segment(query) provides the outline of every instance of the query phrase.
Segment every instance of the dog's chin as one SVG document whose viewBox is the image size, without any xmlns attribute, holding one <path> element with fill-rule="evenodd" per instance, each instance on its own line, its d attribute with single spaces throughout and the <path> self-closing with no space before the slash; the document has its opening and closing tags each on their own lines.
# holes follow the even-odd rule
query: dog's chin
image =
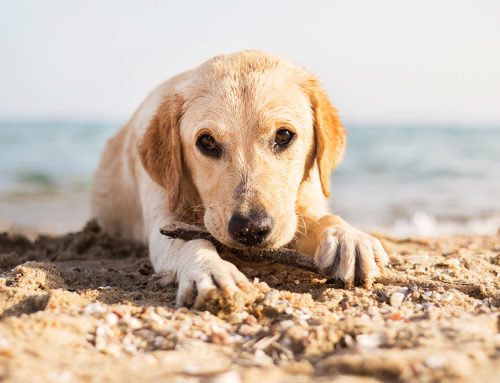
<svg viewBox="0 0 500 383">
<path fill-rule="evenodd" d="M 246 245 L 226 237 L 222 238 L 218 236 L 213 233 L 211 233 L 214 238 L 219 242 L 225 246 L 232 249 L 243 250 L 269 250 L 274 249 L 280 247 L 273 244 L 266 241 L 260 244 L 250 245 Z"/>
<path fill-rule="evenodd" d="M 276 246 L 275 244 L 271 243 L 267 243 L 267 241 L 260 244 L 248 245 L 243 244 L 235 241 L 231 241 L 231 243 L 225 245 L 233 249 L 242 250 L 271 250 L 279 248 L 281 246 Z"/>
</svg>

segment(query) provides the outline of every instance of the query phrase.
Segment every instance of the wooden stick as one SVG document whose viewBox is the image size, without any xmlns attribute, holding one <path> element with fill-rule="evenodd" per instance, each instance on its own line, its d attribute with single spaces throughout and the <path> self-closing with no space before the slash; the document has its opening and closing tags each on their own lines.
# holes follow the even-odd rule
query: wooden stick
<svg viewBox="0 0 500 383">
<path fill-rule="evenodd" d="M 193 226 L 181 226 L 173 224 L 160 229 L 160 233 L 171 238 L 177 238 L 185 240 L 205 239 L 213 243 L 218 251 L 229 251 L 240 259 L 246 261 L 254 262 L 263 261 L 267 261 L 275 263 L 294 267 L 317 273 L 318 271 L 311 256 L 306 255 L 295 250 L 286 248 L 282 248 L 270 250 L 264 249 L 237 249 L 231 248 L 223 244 L 216 239 L 209 233 L 200 228 L 200 229 Z"/>
</svg>

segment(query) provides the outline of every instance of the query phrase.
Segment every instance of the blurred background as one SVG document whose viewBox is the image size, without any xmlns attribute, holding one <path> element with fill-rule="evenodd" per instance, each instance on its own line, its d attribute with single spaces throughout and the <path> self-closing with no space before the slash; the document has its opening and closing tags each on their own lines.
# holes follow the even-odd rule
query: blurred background
<svg viewBox="0 0 500 383">
<path fill-rule="evenodd" d="M 405 2 L 393 0 L 365 1 L 233 1 L 225 0 L 168 2 L 147 0 L 135 1 L 0 0 L 0 230 L 28 230 L 57 233 L 80 228 L 89 217 L 89 190 L 91 178 L 106 140 L 128 119 L 150 90 L 168 77 L 201 63 L 215 54 L 246 49 L 262 49 L 284 57 L 316 74 L 322 81 L 348 130 L 348 147 L 345 159 L 332 178 L 334 211 L 366 230 L 379 230 L 395 236 L 461 233 L 496 233 L 500 227 L 500 2 L 493 0 L 462 1 L 456 0 Z"/>
</svg>

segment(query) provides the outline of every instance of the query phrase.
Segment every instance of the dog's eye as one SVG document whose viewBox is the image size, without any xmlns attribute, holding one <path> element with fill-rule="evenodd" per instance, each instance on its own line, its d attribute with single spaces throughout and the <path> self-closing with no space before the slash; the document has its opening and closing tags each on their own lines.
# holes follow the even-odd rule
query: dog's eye
<svg viewBox="0 0 500 383">
<path fill-rule="evenodd" d="M 221 154 L 221 148 L 214 138 L 214 137 L 208 134 L 203 134 L 197 139 L 197 143 L 196 143 L 201 152 L 206 155 L 212 157 L 219 158 Z"/>
<path fill-rule="evenodd" d="M 287 129 L 281 129 L 277 131 L 275 138 L 275 145 L 276 145 L 278 149 L 282 149 L 289 145 L 292 140 L 295 134 Z"/>
</svg>

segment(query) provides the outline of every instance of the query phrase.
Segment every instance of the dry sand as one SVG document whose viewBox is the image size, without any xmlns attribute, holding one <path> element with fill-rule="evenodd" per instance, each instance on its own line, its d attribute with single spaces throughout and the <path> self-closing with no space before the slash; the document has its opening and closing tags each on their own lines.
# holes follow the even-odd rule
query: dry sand
<svg viewBox="0 0 500 383">
<path fill-rule="evenodd" d="M 361 288 L 346 290 L 309 272 L 268 264 L 238 264 L 254 282 L 254 291 L 232 303 L 231 312 L 226 305 L 206 307 L 213 312 L 174 307 L 175 286 L 163 286 L 152 270 L 143 247 L 106 237 L 94 224 L 88 224 L 84 231 L 56 238 L 40 237 L 34 242 L 18 236 L 0 233 L 0 380 L 22 382 L 235 382 L 411 382 L 457 381 L 470 382 L 500 382 L 500 235 L 489 237 L 455 237 L 427 240 L 397 240 L 381 238 L 391 257 L 392 266 L 388 274 L 369 291 Z"/>
</svg>

